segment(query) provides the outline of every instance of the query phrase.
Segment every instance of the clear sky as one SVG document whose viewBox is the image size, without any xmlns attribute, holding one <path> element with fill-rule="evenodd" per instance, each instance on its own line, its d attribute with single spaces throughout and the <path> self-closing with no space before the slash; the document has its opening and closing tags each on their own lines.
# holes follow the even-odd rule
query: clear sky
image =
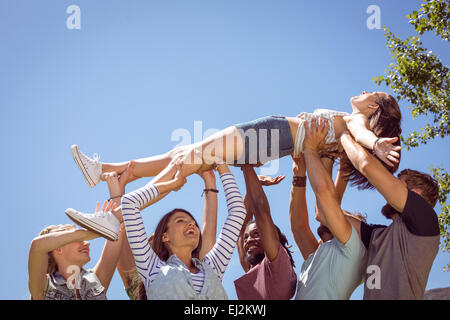
<svg viewBox="0 0 450 320">
<path fill-rule="evenodd" d="M 117 162 L 167 152 L 179 142 L 170 139 L 176 129 L 188 130 L 194 140 L 194 121 L 201 121 L 202 132 L 270 115 L 294 116 L 301 112 L 322 108 L 350 111 L 349 98 L 365 91 L 390 91 L 373 83 L 370 79 L 383 73 L 390 61 L 383 30 L 367 28 L 368 6 L 376 4 L 381 10 L 381 23 L 403 37 L 411 35 L 413 30 L 405 16 L 421 6 L 419 0 L 374 1 L 358 0 L 336 1 L 265 0 L 115 1 L 60 0 L 44 1 L 5 0 L 0 2 L 0 131 L 3 209 L 3 230 L 0 234 L 2 261 L 0 265 L 0 299 L 26 299 L 28 295 L 27 259 L 30 242 L 47 225 L 71 222 L 63 212 L 69 206 L 86 212 L 93 211 L 96 202 L 107 198 L 107 187 L 104 183 L 92 189 L 87 186 L 71 156 L 70 146 L 75 143 L 88 155 L 98 153 L 102 161 Z M 197 176 L 190 176 L 184 188 L 144 211 L 143 215 L 148 233 L 152 232 L 159 218 L 174 207 L 187 208 L 201 222 L 203 181 Z M 293 247 L 297 275 L 303 260 L 289 229 L 288 206 L 292 174 L 290 157 L 281 159 L 277 175 L 288 176 L 280 185 L 266 189 L 274 221 L 287 236 Z M 400 167 L 427 171 L 432 164 L 450 169 L 448 139 L 437 139 L 428 144 L 404 153 Z M 342 207 L 349 211 L 358 211 L 367 214 L 369 223 L 389 224 L 379 211 L 386 201 L 375 191 L 360 191 L 350 187 L 344 196 Z M 440 251 L 434 263 L 427 285 L 427 289 L 450 286 L 450 274 L 441 271 L 450 260 L 450 255 Z M 230 298 L 236 298 L 233 281 L 243 274 L 235 252 L 222 282 Z M 448 44 L 426 34 L 422 39 L 429 49 L 439 53 L 445 64 L 449 61 Z M 402 101 L 403 132 L 407 133 L 424 125 L 423 119 L 412 119 L 407 103 Z M 74 4 L 80 7 L 81 13 L 80 29 L 68 29 L 66 8 Z M 117 272 L 107 294 L 110 299 L 127 299 Z M 86 267 L 93 267 L 100 255 L 105 240 L 97 239 L 91 242 L 91 261 Z M 218 228 L 222 226 L 227 213 L 223 192 L 218 178 L 219 192 Z M 241 191 L 246 191 L 241 171 L 232 167 Z M 314 207 L 313 192 L 309 186 L 307 192 L 309 209 Z M 143 179 L 128 186 L 129 191 L 144 184 L 150 179 Z M 353 293 L 352 299 L 362 299 L 362 286 Z M 311 217 L 311 226 L 314 232 L 318 225 Z"/>
</svg>

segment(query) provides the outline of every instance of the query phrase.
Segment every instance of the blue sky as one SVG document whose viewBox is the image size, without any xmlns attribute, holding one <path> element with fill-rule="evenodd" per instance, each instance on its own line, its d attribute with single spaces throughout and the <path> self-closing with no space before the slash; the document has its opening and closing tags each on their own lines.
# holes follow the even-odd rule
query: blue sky
<svg viewBox="0 0 450 320">
<path fill-rule="evenodd" d="M 383 73 L 390 61 L 382 30 L 368 30 L 366 9 L 373 3 L 381 8 L 381 23 L 405 38 L 414 31 L 404 16 L 420 7 L 420 0 L 377 1 L 354 0 L 342 1 L 295 1 L 291 0 L 169 1 L 37 1 L 7 0 L 0 2 L 0 140 L 3 156 L 0 160 L 4 182 L 0 188 L 5 201 L 3 207 L 3 231 L 0 236 L 3 259 L 0 269 L 0 299 L 25 299 L 28 295 L 27 259 L 30 242 L 44 226 L 70 222 L 63 212 L 68 206 L 89 212 L 108 196 L 105 183 L 90 190 L 71 157 L 70 146 L 76 142 L 86 154 L 98 153 L 103 161 L 111 162 L 128 160 L 166 152 L 178 143 L 170 138 L 175 129 L 186 129 L 194 136 L 194 121 L 202 121 L 203 130 L 218 129 L 271 114 L 290 116 L 320 108 L 350 111 L 349 98 L 364 91 L 390 91 L 373 83 L 370 79 Z M 160 217 L 174 207 L 187 208 L 200 222 L 202 214 L 202 180 L 192 175 L 183 189 L 146 210 L 143 215 L 148 233 L 152 231 Z M 437 139 L 428 144 L 404 153 L 400 167 L 427 171 L 431 164 L 450 169 L 448 139 Z M 277 174 L 288 176 L 278 187 L 266 188 L 274 221 L 288 237 L 291 244 L 295 244 L 289 228 L 288 207 L 291 176 L 291 159 L 283 158 Z M 344 196 L 342 207 L 349 211 L 359 211 L 367 214 L 369 223 L 388 224 L 379 212 L 385 200 L 375 191 L 359 191 L 350 187 Z M 450 260 L 450 254 L 439 252 L 429 278 L 427 289 L 450 286 L 450 274 L 441 270 Z M 222 281 L 231 300 L 236 298 L 233 281 L 243 274 L 235 253 Z M 425 46 L 439 53 L 445 64 L 449 61 L 448 44 L 430 35 L 423 35 Z M 81 30 L 69 30 L 65 24 L 69 15 L 65 10 L 74 3 L 81 8 Z M 424 119 L 412 119 L 406 102 L 401 101 L 404 133 L 424 126 Z M 108 293 L 109 299 L 127 299 L 117 272 Z M 104 244 L 103 238 L 91 241 L 91 267 L 97 262 Z M 221 187 L 219 187 L 219 229 L 225 220 L 226 208 Z M 303 261 L 298 248 L 293 246 L 297 275 Z M 240 171 L 233 168 L 241 191 L 246 191 Z M 307 187 L 308 207 L 313 209 L 314 201 L 312 189 Z M 144 179 L 129 185 L 128 190 L 139 187 L 150 179 Z M 362 299 L 362 286 L 353 293 L 352 299 Z M 318 224 L 311 218 L 311 226 L 315 233 Z"/>
</svg>

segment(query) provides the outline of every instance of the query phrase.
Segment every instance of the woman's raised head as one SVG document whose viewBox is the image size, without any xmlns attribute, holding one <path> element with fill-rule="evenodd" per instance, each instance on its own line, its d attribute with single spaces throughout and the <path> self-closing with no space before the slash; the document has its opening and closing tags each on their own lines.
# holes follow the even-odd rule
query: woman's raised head
<svg viewBox="0 0 450 320">
<path fill-rule="evenodd" d="M 169 212 L 162 217 L 157 226 L 154 235 L 152 246 L 155 252 L 162 261 L 166 261 L 179 248 L 184 247 L 188 247 L 192 249 L 192 258 L 199 258 L 199 255 L 202 241 L 200 229 L 192 214 L 186 210 L 177 208 Z"/>
<path fill-rule="evenodd" d="M 354 97 L 351 100 L 352 106 L 354 110 L 360 110 L 361 113 L 365 113 L 368 117 L 370 130 L 379 138 L 390 138 L 399 137 L 395 145 L 400 145 L 400 136 L 402 132 L 401 125 L 401 112 L 398 104 L 395 98 L 388 94 L 383 92 L 375 92 L 371 93 L 363 92 L 362 96 Z M 365 177 L 358 171 L 356 169 L 346 157 L 341 158 L 345 169 L 344 169 L 351 184 L 359 189 L 371 189 L 373 187 Z M 400 163 L 394 163 L 394 166 L 390 166 L 380 160 L 380 161 L 390 173 L 395 173 L 398 169 Z M 401 155 L 400 151 L 397 152 Z"/>
</svg>

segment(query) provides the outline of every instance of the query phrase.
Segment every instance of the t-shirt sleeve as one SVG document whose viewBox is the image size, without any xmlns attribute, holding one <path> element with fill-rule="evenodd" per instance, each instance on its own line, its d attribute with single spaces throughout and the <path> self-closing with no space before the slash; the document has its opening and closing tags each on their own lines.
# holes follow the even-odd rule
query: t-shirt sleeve
<svg viewBox="0 0 450 320">
<path fill-rule="evenodd" d="M 413 234 L 420 236 L 435 236 L 440 234 L 440 230 L 437 215 L 433 208 L 429 205 L 427 201 L 414 191 L 408 190 L 408 197 L 403 211 L 400 215 L 402 220 L 405 224 L 409 231 Z"/>
<path fill-rule="evenodd" d="M 276 258 L 272 261 L 270 261 L 267 257 L 264 260 L 265 265 L 268 270 L 272 273 L 276 273 L 281 272 L 286 273 L 286 270 L 289 270 L 293 268 L 291 262 L 289 255 L 284 247 L 280 244 L 279 249 Z"/>
<path fill-rule="evenodd" d="M 337 242 L 343 253 L 348 257 L 358 255 L 362 252 L 363 248 L 362 244 L 357 232 L 353 226 L 352 227 L 352 232 L 350 237 L 348 241 L 344 244 L 343 244 L 338 241 Z"/>
<path fill-rule="evenodd" d="M 268 295 L 272 300 L 286 300 L 292 298 L 295 293 L 297 278 L 295 271 L 291 263 L 291 260 L 285 248 L 280 244 L 279 250 L 276 258 L 272 261 L 268 260 L 267 255 L 263 261 L 265 271 L 269 279 L 266 279 L 266 288 L 269 290 Z"/>
<path fill-rule="evenodd" d="M 368 250 L 372 234 L 375 229 L 380 228 L 386 228 L 386 226 L 380 225 L 378 225 L 368 224 L 363 221 L 361 221 L 361 230 L 360 228 L 361 235 L 361 239 L 366 249 Z"/>
</svg>

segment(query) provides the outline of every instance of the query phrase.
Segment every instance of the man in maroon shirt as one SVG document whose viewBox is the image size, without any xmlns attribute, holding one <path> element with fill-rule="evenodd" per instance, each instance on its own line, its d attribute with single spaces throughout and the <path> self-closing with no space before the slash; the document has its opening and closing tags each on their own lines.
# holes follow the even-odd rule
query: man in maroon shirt
<svg viewBox="0 0 450 320">
<path fill-rule="evenodd" d="M 244 223 L 238 243 L 238 248 L 242 265 L 247 274 L 235 281 L 236 292 L 239 300 L 289 300 L 295 293 L 297 280 L 292 257 L 287 247 L 287 239 L 274 224 L 271 217 L 269 204 L 259 179 L 251 165 L 244 165 L 242 169 L 246 183 L 247 192 L 245 201 L 247 210 L 247 222 L 253 215 L 256 220 Z M 281 176 L 274 179 L 268 178 L 268 184 L 275 184 L 282 180 Z"/>
</svg>

